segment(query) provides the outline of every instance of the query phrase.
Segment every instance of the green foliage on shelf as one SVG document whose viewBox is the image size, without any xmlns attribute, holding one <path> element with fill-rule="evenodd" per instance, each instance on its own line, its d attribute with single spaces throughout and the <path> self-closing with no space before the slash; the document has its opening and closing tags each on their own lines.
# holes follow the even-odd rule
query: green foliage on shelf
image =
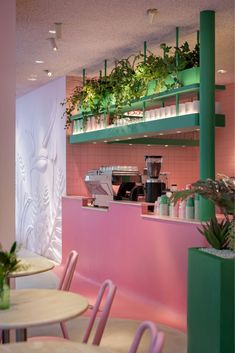
<svg viewBox="0 0 235 353">
<path fill-rule="evenodd" d="M 213 218 L 199 229 L 200 233 L 205 236 L 211 246 L 217 249 L 234 249 L 235 231 L 235 179 L 224 175 L 219 175 L 219 179 L 217 180 L 210 179 L 200 180 L 192 184 L 192 189 L 188 190 L 178 191 L 173 194 L 170 200 L 175 203 L 179 200 L 183 200 L 196 194 L 212 202 L 218 207 L 224 215 L 225 219 L 220 222 L 215 218 Z"/>
<path fill-rule="evenodd" d="M 66 106 L 64 114 L 67 118 L 66 122 L 66 126 L 70 125 L 72 115 L 75 109 L 86 119 L 88 112 L 95 116 L 105 112 L 110 114 L 110 108 L 114 109 L 115 115 L 120 116 L 121 107 L 124 105 L 130 105 L 132 100 L 138 99 L 149 94 L 149 83 L 154 80 L 154 83 L 151 94 L 182 86 L 177 74 L 178 72 L 188 68 L 199 66 L 199 47 L 198 45 L 191 51 L 186 41 L 181 47 L 177 48 L 168 47 L 164 42 L 160 47 L 163 51 L 163 56 L 158 56 L 151 52 L 146 55 L 141 53 L 119 60 L 115 60 L 114 67 L 109 75 L 103 77 L 88 79 L 83 86 L 77 86 L 71 96 L 66 99 L 62 104 Z"/>
</svg>

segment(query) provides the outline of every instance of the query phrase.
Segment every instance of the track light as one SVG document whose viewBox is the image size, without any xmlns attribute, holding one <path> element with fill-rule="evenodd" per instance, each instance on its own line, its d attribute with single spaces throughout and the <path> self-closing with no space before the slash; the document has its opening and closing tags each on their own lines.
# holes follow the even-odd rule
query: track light
<svg viewBox="0 0 235 353">
<path fill-rule="evenodd" d="M 51 37 L 47 39 L 50 41 L 50 42 L 53 50 L 56 51 L 58 50 L 57 44 L 56 43 L 55 38 Z"/>
<path fill-rule="evenodd" d="M 149 19 L 149 23 L 152 24 L 153 24 L 158 13 L 158 10 L 156 8 L 153 8 L 149 9 L 145 12 L 147 12 L 147 15 Z"/>
<path fill-rule="evenodd" d="M 52 72 L 49 70 L 44 70 L 44 71 L 47 75 L 48 77 L 52 77 Z"/>
</svg>

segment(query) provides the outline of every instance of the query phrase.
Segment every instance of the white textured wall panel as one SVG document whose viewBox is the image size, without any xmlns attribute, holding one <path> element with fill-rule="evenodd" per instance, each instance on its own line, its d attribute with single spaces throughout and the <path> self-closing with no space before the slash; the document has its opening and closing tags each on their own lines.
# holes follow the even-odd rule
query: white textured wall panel
<svg viewBox="0 0 235 353">
<path fill-rule="evenodd" d="M 16 223 L 17 241 L 28 249 L 57 261 L 61 261 L 61 195 L 65 193 L 65 147 L 66 149 L 65 139 L 64 120 L 61 118 L 63 111 L 60 103 L 65 99 L 65 78 L 61 78 L 50 82 L 50 83 L 18 99 L 16 105 Z"/>
</svg>

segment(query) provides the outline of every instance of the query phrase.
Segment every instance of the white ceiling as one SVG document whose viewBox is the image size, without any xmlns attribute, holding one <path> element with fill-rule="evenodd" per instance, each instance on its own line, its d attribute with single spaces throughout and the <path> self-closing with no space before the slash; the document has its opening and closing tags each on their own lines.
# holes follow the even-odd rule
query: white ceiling
<svg viewBox="0 0 235 353">
<path fill-rule="evenodd" d="M 234 0 L 110 0 L 17 0 L 17 10 L 16 89 L 17 96 L 22 95 L 48 82 L 49 79 L 43 70 L 50 69 L 53 73 L 53 78 L 69 75 L 81 75 L 83 67 L 87 69 L 88 75 L 96 75 L 103 67 L 104 59 L 108 59 L 108 65 L 112 65 L 113 58 L 123 58 L 142 49 L 144 40 L 147 40 L 149 48 L 156 51 L 160 43 L 166 42 L 174 45 L 175 27 L 180 26 L 180 42 L 187 40 L 195 45 L 196 31 L 199 27 L 200 10 L 216 10 L 216 69 L 226 69 L 227 73 L 223 75 L 217 75 L 216 79 L 218 83 L 225 83 L 234 82 Z M 57 41 L 59 51 L 53 52 L 47 39 L 51 36 L 48 32 L 55 22 L 62 22 L 62 38 Z M 154 22 L 150 24 L 146 11 L 150 8 L 157 8 L 159 13 Z M 37 75 L 37 81 L 28 81 L 29 75 Z M 45 64 L 34 64 L 37 59 L 45 60 Z"/>
</svg>

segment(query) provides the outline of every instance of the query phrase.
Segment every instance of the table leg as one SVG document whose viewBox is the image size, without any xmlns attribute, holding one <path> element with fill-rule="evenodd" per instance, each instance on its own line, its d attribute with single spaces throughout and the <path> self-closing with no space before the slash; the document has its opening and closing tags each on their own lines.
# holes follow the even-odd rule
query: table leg
<svg viewBox="0 0 235 353">
<path fill-rule="evenodd" d="M 27 329 L 17 329 L 16 332 L 16 342 L 27 341 Z"/>
</svg>

